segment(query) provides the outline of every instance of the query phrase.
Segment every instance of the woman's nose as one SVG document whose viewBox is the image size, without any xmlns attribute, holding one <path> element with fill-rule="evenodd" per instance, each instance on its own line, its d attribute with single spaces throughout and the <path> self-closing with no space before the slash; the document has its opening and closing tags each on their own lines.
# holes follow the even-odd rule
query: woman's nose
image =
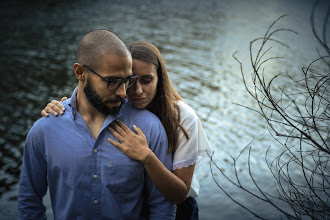
<svg viewBox="0 0 330 220">
<path fill-rule="evenodd" d="M 134 86 L 135 88 L 134 87 L 135 91 L 136 96 L 137 95 L 141 95 L 143 92 L 141 84 L 137 81 Z"/>
</svg>

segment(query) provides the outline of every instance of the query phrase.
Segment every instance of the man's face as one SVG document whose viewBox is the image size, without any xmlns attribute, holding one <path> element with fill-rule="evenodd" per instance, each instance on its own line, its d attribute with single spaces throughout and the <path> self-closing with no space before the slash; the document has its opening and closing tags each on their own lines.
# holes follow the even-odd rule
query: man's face
<svg viewBox="0 0 330 220">
<path fill-rule="evenodd" d="M 108 82 L 103 79 L 109 80 L 114 79 L 125 79 L 132 74 L 132 60 L 130 56 L 119 56 L 111 54 L 102 56 L 101 63 L 95 71 L 98 75 L 88 70 L 87 80 L 86 84 L 84 88 L 84 92 L 89 103 L 96 109 L 103 114 L 106 115 L 113 114 L 111 115 L 117 114 L 121 107 L 121 106 L 125 99 L 126 93 L 126 87 L 123 82 L 117 89 L 113 90 L 108 90 Z"/>
<path fill-rule="evenodd" d="M 103 101 L 101 96 L 98 94 L 97 93 L 93 87 L 90 79 L 88 77 L 86 85 L 84 89 L 84 94 L 85 92 L 86 97 L 90 104 L 100 112 L 105 115 L 109 115 L 110 114 L 114 115 L 118 113 L 124 100 L 124 98 L 120 96 L 117 96 L 114 98 Z M 120 103 L 119 106 L 108 106 L 109 102 L 110 104 L 111 102 L 115 102 Z"/>
</svg>

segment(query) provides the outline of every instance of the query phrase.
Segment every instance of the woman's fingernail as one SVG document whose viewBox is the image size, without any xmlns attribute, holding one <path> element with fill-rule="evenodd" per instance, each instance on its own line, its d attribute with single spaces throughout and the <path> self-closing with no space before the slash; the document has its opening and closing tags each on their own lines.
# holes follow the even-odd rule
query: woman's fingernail
<svg viewBox="0 0 330 220">
<path fill-rule="evenodd" d="M 60 111 L 61 116 L 63 113 L 63 111 Z"/>
<path fill-rule="evenodd" d="M 59 114 L 56 112 L 55 115 L 56 116 Z"/>
<path fill-rule="evenodd" d="M 136 128 L 135 124 L 134 126 L 133 124 L 133 128 Z"/>
<path fill-rule="evenodd" d="M 50 114 L 46 113 L 46 117 L 50 116 L 48 115 Z"/>
<path fill-rule="evenodd" d="M 63 107 L 62 110 L 63 111 L 66 109 Z"/>
</svg>

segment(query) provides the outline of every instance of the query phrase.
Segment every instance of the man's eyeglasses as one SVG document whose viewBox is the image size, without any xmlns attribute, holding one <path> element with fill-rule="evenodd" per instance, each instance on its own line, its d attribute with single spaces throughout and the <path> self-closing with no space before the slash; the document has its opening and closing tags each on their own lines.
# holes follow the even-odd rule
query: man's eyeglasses
<svg viewBox="0 0 330 220">
<path fill-rule="evenodd" d="M 84 64 L 82 66 L 98 76 L 108 83 L 107 88 L 109 91 L 113 91 L 118 89 L 122 84 L 123 82 L 124 84 L 126 89 L 127 89 L 133 85 L 136 81 L 138 77 L 137 75 L 133 73 L 132 75 L 123 80 L 124 79 L 113 78 L 115 79 L 107 79 L 103 77 L 97 73 L 92 69 L 88 66 Z"/>
</svg>

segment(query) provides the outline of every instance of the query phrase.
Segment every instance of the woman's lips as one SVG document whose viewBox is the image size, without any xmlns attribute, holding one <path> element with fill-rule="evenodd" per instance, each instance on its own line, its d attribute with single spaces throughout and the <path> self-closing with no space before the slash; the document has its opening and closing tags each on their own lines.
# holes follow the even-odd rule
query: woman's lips
<svg viewBox="0 0 330 220">
<path fill-rule="evenodd" d="M 137 103 L 143 102 L 147 99 L 145 98 L 136 98 L 138 99 L 133 99 L 133 102 L 139 102 Z"/>
</svg>

